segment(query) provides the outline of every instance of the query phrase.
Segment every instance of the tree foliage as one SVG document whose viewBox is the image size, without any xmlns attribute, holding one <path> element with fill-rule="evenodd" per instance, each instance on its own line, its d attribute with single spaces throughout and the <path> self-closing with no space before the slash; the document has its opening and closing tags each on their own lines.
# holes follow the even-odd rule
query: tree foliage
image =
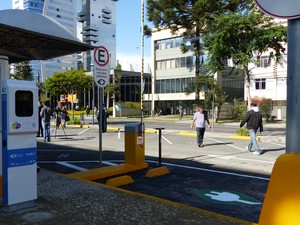
<svg viewBox="0 0 300 225">
<path fill-rule="evenodd" d="M 232 59 L 234 65 L 244 70 L 244 72 L 248 103 L 250 107 L 251 96 L 250 95 L 250 77 L 252 68 L 248 67 L 250 63 L 257 64 L 258 60 L 263 53 L 269 53 L 269 57 L 279 61 L 282 55 L 285 51 L 284 45 L 287 41 L 287 29 L 281 25 L 277 25 L 272 18 L 263 14 L 255 8 L 251 10 L 245 11 L 238 13 L 229 13 L 211 17 L 213 29 L 205 35 L 204 42 L 209 53 L 208 66 L 209 70 L 213 73 L 224 69 L 228 59 Z"/>
<path fill-rule="evenodd" d="M 233 12 L 239 10 L 245 10 L 249 5 L 249 1 L 245 0 L 147 0 L 147 8 L 148 20 L 154 23 L 155 27 L 159 29 L 164 28 L 168 28 L 174 34 L 179 32 L 180 36 L 184 36 L 181 49 L 183 53 L 192 50 L 195 56 L 195 77 L 199 76 L 201 67 L 200 56 L 203 51 L 203 47 L 201 43 L 201 37 L 210 27 L 208 18 L 212 15 L 219 15 L 223 13 Z M 195 85 L 196 100 L 199 101 L 199 87 Z M 191 45 L 191 47 L 187 47 L 187 43 Z"/>
<path fill-rule="evenodd" d="M 52 76 L 47 78 L 45 82 L 46 91 L 50 93 L 52 95 L 62 95 L 79 93 L 83 91 L 85 89 L 89 89 L 92 87 L 93 77 L 85 74 L 83 70 L 68 70 L 70 71 L 60 72 L 55 72 Z M 72 117 L 74 117 L 73 103 L 72 106 Z"/>
<path fill-rule="evenodd" d="M 105 87 L 104 92 L 106 94 L 110 96 L 114 96 L 119 99 L 121 98 L 120 85 L 121 80 L 122 76 L 123 75 L 116 75 L 113 83 L 109 83 L 107 87 Z"/>
<path fill-rule="evenodd" d="M 47 78 L 45 82 L 45 85 L 47 92 L 52 93 L 50 94 L 55 95 L 72 94 L 79 93 L 85 89 L 88 89 L 92 87 L 92 83 L 93 79 L 92 76 L 89 76 L 85 74 L 83 70 L 68 70 L 70 71 L 60 72 L 55 72 L 52 76 Z"/>
<path fill-rule="evenodd" d="M 207 80 L 208 92 L 206 92 L 205 97 L 205 106 L 213 109 L 215 114 L 214 117 L 215 121 L 218 122 L 219 116 L 222 106 L 226 100 L 226 98 L 229 96 L 224 92 L 222 91 L 222 87 L 220 83 L 216 80 L 212 78 Z"/>
<path fill-rule="evenodd" d="M 30 66 L 28 61 L 23 61 L 25 62 L 18 63 L 16 66 L 15 70 L 15 74 L 12 74 L 10 75 L 12 79 L 21 80 L 27 80 L 31 81 L 34 80 L 33 74 L 31 66 Z"/>
</svg>

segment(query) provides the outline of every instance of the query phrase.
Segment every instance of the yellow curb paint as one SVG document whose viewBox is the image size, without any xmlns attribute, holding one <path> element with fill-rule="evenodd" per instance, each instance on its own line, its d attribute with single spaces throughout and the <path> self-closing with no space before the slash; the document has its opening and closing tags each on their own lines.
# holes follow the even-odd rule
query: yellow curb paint
<svg viewBox="0 0 300 225">
<path fill-rule="evenodd" d="M 119 131 L 121 128 L 113 127 L 107 127 L 107 130 Z"/>
<path fill-rule="evenodd" d="M 232 135 L 229 137 L 233 139 L 246 140 L 250 140 L 250 136 L 244 136 L 236 135 Z M 260 141 L 260 137 L 256 137 L 256 140 L 259 141 Z"/>
<path fill-rule="evenodd" d="M 127 175 L 123 175 L 125 176 L 122 176 L 114 178 L 109 179 L 106 183 L 106 185 L 108 185 L 113 187 L 117 187 L 129 184 L 134 183 L 134 181 L 131 176 Z"/>
<path fill-rule="evenodd" d="M 144 133 L 157 133 L 157 131 L 156 130 L 149 129 L 144 131 L 146 132 Z"/>
<path fill-rule="evenodd" d="M 83 126 L 81 125 L 75 125 L 76 128 L 81 128 Z"/>
<path fill-rule="evenodd" d="M 87 125 L 82 125 L 81 128 L 89 128 L 89 126 Z"/>
<path fill-rule="evenodd" d="M 188 136 L 196 136 L 198 135 L 194 132 L 181 131 L 177 134 L 181 135 Z"/>
<path fill-rule="evenodd" d="M 296 154 L 284 154 L 278 157 L 273 168 L 273 169 L 268 187 L 264 200 L 259 220 L 259 225 L 296 225 L 300 224 L 300 181 L 299 170 L 300 172 L 300 153 Z"/>
<path fill-rule="evenodd" d="M 146 173 L 146 177 L 150 178 L 159 176 L 169 174 L 169 171 L 167 167 L 159 167 L 157 168 L 156 168 L 148 170 L 147 175 Z"/>
</svg>

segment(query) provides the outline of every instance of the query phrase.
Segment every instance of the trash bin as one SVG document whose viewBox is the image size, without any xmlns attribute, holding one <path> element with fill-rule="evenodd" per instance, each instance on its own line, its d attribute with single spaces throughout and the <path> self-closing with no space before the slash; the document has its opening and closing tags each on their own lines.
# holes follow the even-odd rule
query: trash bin
<svg viewBox="0 0 300 225">
<path fill-rule="evenodd" d="M 144 125 L 143 128 L 143 132 L 140 131 L 142 131 L 142 127 L 141 123 L 128 123 L 126 124 L 125 125 L 125 164 L 129 164 L 134 165 L 145 163 L 145 152 L 144 145 L 145 147 L 144 129 Z"/>
</svg>

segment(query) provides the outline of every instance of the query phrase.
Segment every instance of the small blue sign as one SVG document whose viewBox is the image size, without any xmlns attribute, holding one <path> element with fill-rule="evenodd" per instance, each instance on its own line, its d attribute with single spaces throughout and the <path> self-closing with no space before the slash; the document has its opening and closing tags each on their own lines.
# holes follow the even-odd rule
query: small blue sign
<svg viewBox="0 0 300 225">
<path fill-rule="evenodd" d="M 25 148 L 23 149 L 19 149 L 7 150 L 7 167 L 19 167 L 21 166 L 32 165 L 36 163 L 36 148 Z"/>
</svg>

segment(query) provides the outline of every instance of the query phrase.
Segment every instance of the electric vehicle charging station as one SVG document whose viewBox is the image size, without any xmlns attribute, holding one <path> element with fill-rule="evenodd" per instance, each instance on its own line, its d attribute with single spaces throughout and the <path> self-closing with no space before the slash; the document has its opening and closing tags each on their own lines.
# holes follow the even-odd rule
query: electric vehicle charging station
<svg viewBox="0 0 300 225">
<path fill-rule="evenodd" d="M 34 205 L 34 201 L 37 197 L 37 162 L 36 158 L 37 152 L 36 134 L 38 127 L 38 90 L 34 82 L 29 81 L 9 80 L 4 80 L 1 87 L 2 107 L 2 156 L 3 162 L 2 166 L 3 198 L 4 211 L 14 211 L 20 203 L 28 205 Z"/>
<path fill-rule="evenodd" d="M 44 60 L 72 54 L 94 49 L 94 47 L 86 44 L 81 41 L 67 29 L 53 19 L 38 13 L 22 10 L 7 9 L 0 11 L 0 84 L 1 89 L 0 100 L 0 134 L 2 141 L 0 148 L 0 198 L 2 190 L 2 199 L 3 211 L 9 212 L 32 206 L 37 198 L 36 139 L 36 132 L 38 128 L 38 91 L 34 82 L 24 81 L 9 80 L 9 64 L 33 60 Z M 35 21 L 33 24 L 29 21 Z"/>
</svg>

